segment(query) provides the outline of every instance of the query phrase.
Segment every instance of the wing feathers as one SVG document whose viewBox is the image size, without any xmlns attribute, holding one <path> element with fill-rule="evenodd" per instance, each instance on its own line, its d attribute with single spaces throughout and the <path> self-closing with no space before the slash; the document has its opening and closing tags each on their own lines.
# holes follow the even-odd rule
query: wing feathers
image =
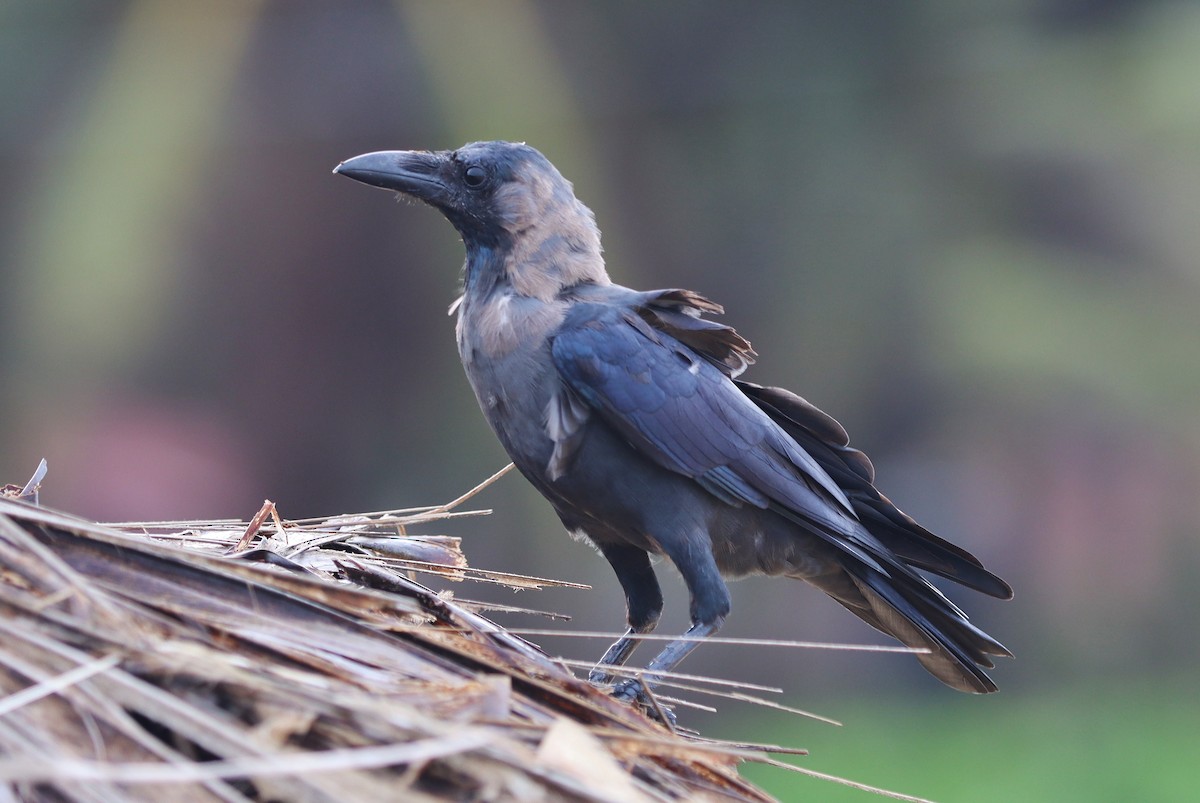
<svg viewBox="0 0 1200 803">
<path fill-rule="evenodd" d="M 749 503 L 760 505 L 764 495 L 779 504 L 794 505 L 798 513 L 847 534 L 856 527 L 849 498 L 823 468 L 728 380 L 728 376 L 710 362 L 696 361 L 685 345 L 622 307 L 582 303 L 574 306 L 551 344 L 552 356 L 564 382 L 646 455 L 664 467 L 696 479 L 721 466 L 727 470 L 709 481 Z"/>
<path fill-rule="evenodd" d="M 547 408 L 545 431 L 555 445 L 546 470 L 547 475 L 551 481 L 557 480 L 566 472 L 582 437 L 583 427 L 590 415 L 590 409 L 576 393 L 564 386 L 552 396 Z"/>
</svg>

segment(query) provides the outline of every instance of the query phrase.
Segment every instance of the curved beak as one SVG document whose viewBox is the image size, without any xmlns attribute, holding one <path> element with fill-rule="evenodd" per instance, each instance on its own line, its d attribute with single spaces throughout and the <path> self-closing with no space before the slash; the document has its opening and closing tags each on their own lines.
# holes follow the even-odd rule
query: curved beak
<svg viewBox="0 0 1200 803">
<path fill-rule="evenodd" d="M 334 168 L 333 172 L 372 186 L 404 193 L 428 202 L 434 202 L 444 197 L 448 188 L 440 176 L 447 157 L 440 153 L 427 151 L 378 151 L 357 156 L 344 161 Z"/>
</svg>

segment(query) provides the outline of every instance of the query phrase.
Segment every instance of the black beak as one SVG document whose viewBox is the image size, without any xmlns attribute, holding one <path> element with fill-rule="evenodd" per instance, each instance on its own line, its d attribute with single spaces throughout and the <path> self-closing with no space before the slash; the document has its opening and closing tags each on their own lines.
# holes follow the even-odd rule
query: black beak
<svg viewBox="0 0 1200 803">
<path fill-rule="evenodd" d="M 445 198 L 448 189 L 441 177 L 446 158 L 443 154 L 426 151 L 378 151 L 354 157 L 340 164 L 332 171 L 368 185 L 404 193 L 424 201 L 433 203 Z"/>
</svg>

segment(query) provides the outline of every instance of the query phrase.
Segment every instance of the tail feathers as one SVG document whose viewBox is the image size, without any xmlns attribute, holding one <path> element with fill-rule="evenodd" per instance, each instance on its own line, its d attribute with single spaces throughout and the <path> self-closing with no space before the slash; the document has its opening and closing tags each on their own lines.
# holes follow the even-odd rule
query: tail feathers
<svg viewBox="0 0 1200 803">
<path fill-rule="evenodd" d="M 924 529 L 874 487 L 874 468 L 865 454 L 851 447 L 845 431 L 838 422 L 796 394 L 779 388 L 765 387 L 737 380 L 738 387 L 811 456 L 844 493 L 863 528 L 854 534 L 824 529 L 820 522 L 780 505 L 777 511 L 825 540 L 839 552 L 826 574 L 803 576 L 869 624 L 911 647 L 930 651 L 916 656 L 926 669 L 949 686 L 966 692 L 989 693 L 998 688 L 982 670 L 993 667 L 992 656 L 1012 657 L 1009 650 L 967 620 L 967 616 L 913 569 L 923 570 L 997 598 L 1008 599 L 1014 595 L 1010 586 L 985 568 L 972 554 Z"/>
<path fill-rule="evenodd" d="M 931 533 L 892 504 L 886 497 L 876 491 L 874 500 L 858 493 L 850 495 L 853 506 L 865 527 L 886 547 L 906 563 L 999 599 L 1011 599 L 1013 595 L 1011 587 L 996 575 L 985 569 L 975 557 L 965 550 Z"/>
<path fill-rule="evenodd" d="M 866 454 L 849 446 L 849 439 L 840 424 L 801 397 L 783 389 L 756 385 L 738 380 L 737 386 L 810 455 L 846 494 L 856 514 L 868 531 L 892 553 L 906 563 L 997 598 L 1008 599 L 1014 594 L 1007 583 L 983 567 L 979 560 L 965 550 L 931 533 L 898 508 L 874 487 L 874 469 Z"/>
<path fill-rule="evenodd" d="M 857 563 L 845 566 L 846 575 L 860 593 L 849 597 L 843 594 L 835 594 L 835 599 L 872 626 L 894 637 L 908 647 L 929 649 L 929 653 L 917 654 L 917 658 L 928 671 L 944 683 L 958 690 L 975 693 L 989 693 L 997 690 L 996 685 L 982 670 L 994 666 L 991 657 L 1012 657 L 1011 652 L 988 634 L 971 624 L 963 613 L 921 578 L 914 576 L 889 577 L 875 569 Z"/>
</svg>

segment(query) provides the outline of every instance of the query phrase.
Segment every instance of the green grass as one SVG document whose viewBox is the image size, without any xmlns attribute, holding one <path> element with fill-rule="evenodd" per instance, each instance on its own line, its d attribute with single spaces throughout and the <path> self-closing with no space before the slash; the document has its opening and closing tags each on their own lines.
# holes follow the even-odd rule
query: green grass
<svg viewBox="0 0 1200 803">
<path fill-rule="evenodd" d="M 840 704 L 823 703 L 820 710 L 844 721 L 844 728 L 823 727 L 772 715 L 739 722 L 741 737 L 809 748 L 811 755 L 792 759 L 798 765 L 882 788 L 939 801 L 997 802 L 1030 801 L 1146 802 L 1200 800 L 1200 696 L 1186 678 L 1158 684 L 1142 679 L 1136 682 L 1083 687 L 1057 693 L 1004 693 L 986 698 L 857 701 Z M 766 766 L 747 764 L 743 775 L 784 801 L 879 801 L 885 798 Z M 794 701 L 802 707 L 813 701 Z"/>
</svg>

